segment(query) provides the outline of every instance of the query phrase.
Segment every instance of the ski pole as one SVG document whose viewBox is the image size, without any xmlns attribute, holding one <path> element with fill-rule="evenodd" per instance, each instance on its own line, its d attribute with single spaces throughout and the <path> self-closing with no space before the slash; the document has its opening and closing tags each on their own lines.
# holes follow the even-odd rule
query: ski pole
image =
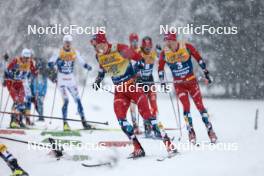
<svg viewBox="0 0 264 176">
<path fill-rule="evenodd" d="M 22 140 L 6 137 L 0 136 L 0 139 L 3 139 L 15 142 L 23 143 L 24 144 L 33 145 L 45 148 L 50 149 L 54 152 L 57 159 L 61 159 L 59 158 L 63 156 L 63 147 L 60 146 L 56 144 L 55 140 L 52 138 L 48 138 L 48 139 L 50 143 L 50 145 L 48 145 L 41 143 L 33 142 Z"/>
<path fill-rule="evenodd" d="M 5 112 L 9 101 L 10 95 L 9 93 L 8 95 L 8 99 L 7 97 L 6 103 L 4 109 Z M 0 125 L 0 127 L 1 127 L 3 120 L 4 114 L 2 114 Z"/>
<path fill-rule="evenodd" d="M 105 125 L 109 125 L 108 121 L 104 122 L 92 121 L 86 121 L 84 122 L 91 123 Z M 43 118 L 50 119 L 62 120 L 64 119 L 60 117 L 46 116 L 42 116 Z M 18 113 L 12 112 L 8 112 L 0 111 L 0 113 L 4 114 L 8 114 L 13 115 L 11 114 L 18 115 Z M 83 122 L 82 120 L 72 119 L 67 119 L 67 121 Z M 34 117 L 40 117 L 40 115 L 37 115 L 31 114 L 27 116 Z"/>
<path fill-rule="evenodd" d="M 81 94 L 80 100 L 82 100 L 82 98 L 84 94 L 87 82 L 88 77 L 89 76 L 87 76 L 84 83 L 84 84 Z M 87 75 L 88 75 L 89 71 L 87 69 Z"/>
<path fill-rule="evenodd" d="M 2 111 L 2 107 L 3 95 L 4 87 L 5 86 L 1 85 L 1 93 L 0 104 L 0 108 Z"/>
<path fill-rule="evenodd" d="M 175 119 L 178 126 L 179 127 L 180 135 L 178 139 L 178 141 L 180 141 L 182 137 L 182 133 L 181 122 L 180 117 L 179 104 L 177 98 L 177 93 L 175 89 L 175 91 L 177 104 L 178 114 L 178 118 L 177 115 L 176 110 L 174 104 L 171 92 L 169 92 L 169 95 L 171 103 L 172 106 Z M 168 80 L 165 72 L 164 75 L 167 82 Z"/>
<path fill-rule="evenodd" d="M 58 84 L 56 81 L 55 92 L 54 90 L 53 101 L 52 106 L 51 115 L 50 115 L 52 118 L 53 114 L 53 113 L 55 102 L 57 91 L 57 84 Z M 52 119 L 50 119 L 49 124 L 52 124 Z"/>
</svg>

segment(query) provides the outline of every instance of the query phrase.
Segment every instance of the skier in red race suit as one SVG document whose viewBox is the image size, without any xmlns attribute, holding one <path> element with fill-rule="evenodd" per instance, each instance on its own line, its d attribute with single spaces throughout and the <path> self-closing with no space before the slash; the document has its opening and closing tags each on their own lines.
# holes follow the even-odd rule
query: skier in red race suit
<svg viewBox="0 0 264 176">
<path fill-rule="evenodd" d="M 140 131 L 139 124 L 138 125 L 137 121 L 136 104 L 133 102 L 131 102 L 130 106 L 129 110 L 130 109 L 131 118 L 135 134 L 141 134 L 142 132 Z M 140 48 L 138 44 L 139 40 L 139 38 L 138 34 L 134 33 L 131 33 L 129 36 L 129 41 L 130 45 L 129 47 L 134 50 L 134 51 L 138 53 L 140 52 Z"/>
<path fill-rule="evenodd" d="M 14 116 L 11 120 L 10 126 L 11 128 L 22 127 L 26 127 L 23 123 L 23 118 L 26 114 L 25 109 L 26 111 L 26 86 L 28 86 L 28 80 L 27 80 L 30 75 L 30 74 L 37 75 L 37 73 L 34 62 L 33 62 L 31 50 L 27 49 L 23 49 L 21 56 L 22 57 L 17 57 L 11 60 L 7 67 L 7 69 L 5 73 L 5 82 L 4 84 L 6 85 L 11 97 L 12 97 L 14 103 L 13 108 L 13 112 L 17 113 L 21 113 L 20 114 L 19 116 Z"/>
<path fill-rule="evenodd" d="M 176 93 L 180 100 L 183 106 L 184 112 L 184 118 L 187 125 L 187 129 L 189 134 L 189 141 L 192 143 L 196 143 L 196 135 L 194 130 L 192 121 L 192 117 L 190 113 L 190 107 L 189 96 L 191 96 L 194 102 L 202 117 L 202 121 L 203 121 L 207 129 L 208 135 L 212 143 L 215 143 L 217 139 L 216 135 L 213 129 L 212 124 L 209 120 L 209 116 L 206 109 L 203 104 L 201 92 L 195 76 L 193 72 L 193 65 L 191 59 L 194 58 L 199 64 L 203 71 L 205 75 L 206 80 L 210 83 L 212 81 L 208 71 L 205 63 L 199 53 L 191 44 L 177 41 L 176 34 L 169 33 L 164 36 L 165 45 L 166 45 L 160 55 L 158 71 L 159 71 L 159 76 L 161 80 L 163 86 L 165 86 L 164 75 L 164 67 L 166 63 L 168 65 L 172 73 L 174 80 L 174 85 Z"/>
<path fill-rule="evenodd" d="M 131 60 L 138 61 L 142 59 L 141 55 L 130 48 L 127 45 L 119 43 L 115 45 L 111 44 L 108 42 L 104 33 L 100 33 L 95 36 L 95 41 L 96 53 L 97 51 L 96 57 L 101 69 L 100 69 L 97 77 L 93 87 L 96 90 L 100 88 L 100 84 L 104 77 L 106 73 L 111 76 L 113 82 L 115 86 L 114 101 L 114 110 L 117 118 L 122 130 L 128 137 L 133 142 L 134 150 L 131 154 L 131 158 L 141 157 L 145 156 L 145 152 L 137 138 L 134 132 L 133 126 L 127 121 L 126 117 L 127 111 L 129 107 L 132 100 L 137 104 L 139 111 L 145 122 L 150 124 L 153 130 L 163 141 L 167 148 L 169 154 L 174 153 L 178 150 L 174 147 L 166 133 L 160 131 L 156 118 L 152 116 L 149 107 L 147 98 L 143 91 L 141 87 L 136 87 L 135 82 L 136 73 L 131 63 Z"/>
</svg>

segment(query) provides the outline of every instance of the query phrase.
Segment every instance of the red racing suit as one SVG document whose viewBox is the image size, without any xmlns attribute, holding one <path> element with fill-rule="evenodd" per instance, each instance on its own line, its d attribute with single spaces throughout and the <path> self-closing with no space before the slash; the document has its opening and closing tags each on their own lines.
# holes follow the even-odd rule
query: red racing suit
<svg viewBox="0 0 264 176">
<path fill-rule="evenodd" d="M 111 77 L 113 82 L 116 86 L 114 96 L 114 110 L 118 120 L 125 120 L 126 118 L 127 111 L 130 105 L 131 101 L 133 101 L 137 104 L 140 115 L 146 120 L 152 117 L 149 106 L 147 98 L 142 88 L 140 87 L 136 87 L 135 84 L 136 73 L 132 65 L 131 60 L 138 61 L 142 60 L 142 56 L 134 50 L 123 44 L 111 45 L 113 44 L 109 44 L 107 53 L 103 54 L 97 53 L 96 57 L 101 69 L 100 70 L 97 79 L 103 80 L 105 74 L 109 74 Z"/>
<path fill-rule="evenodd" d="M 25 62 L 24 63 L 20 57 L 18 57 L 13 59 L 12 59 L 8 65 L 7 68 L 5 75 L 5 83 L 10 94 L 10 95 L 13 100 L 15 104 L 24 104 L 25 102 L 25 91 L 24 84 L 26 80 L 30 75 L 31 74 L 36 75 L 37 73 L 34 63 L 32 59 L 30 59 Z"/>
<path fill-rule="evenodd" d="M 198 110 L 201 112 L 205 111 L 205 108 L 203 104 L 201 92 L 195 76 L 193 72 L 193 66 L 191 58 L 194 58 L 199 64 L 202 69 L 206 71 L 206 65 L 199 53 L 192 45 L 184 42 L 178 42 L 178 48 L 175 52 L 166 47 L 163 50 L 160 54 L 158 72 L 159 70 L 159 76 L 162 81 L 164 81 L 164 67 L 166 63 L 168 65 L 172 73 L 174 80 L 174 85 L 176 93 L 180 100 L 183 106 L 184 114 L 190 113 L 190 108 L 189 95 L 191 96 Z"/>
</svg>

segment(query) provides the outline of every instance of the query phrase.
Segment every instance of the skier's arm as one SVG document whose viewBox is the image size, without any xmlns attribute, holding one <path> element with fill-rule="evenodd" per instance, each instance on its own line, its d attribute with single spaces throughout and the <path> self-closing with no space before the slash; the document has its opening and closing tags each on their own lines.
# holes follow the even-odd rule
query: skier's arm
<svg viewBox="0 0 264 176">
<path fill-rule="evenodd" d="M 159 59 L 158 70 L 158 74 L 161 82 L 164 82 L 164 68 L 166 63 L 164 59 L 165 57 L 164 51 L 163 50 L 160 54 Z"/>
<path fill-rule="evenodd" d="M 190 53 L 198 63 L 204 72 L 205 69 L 206 71 L 206 65 L 200 54 L 192 45 L 187 43 L 186 46 L 186 47 L 190 52 Z"/>
<path fill-rule="evenodd" d="M 190 44 L 186 44 L 186 48 L 189 50 L 191 54 L 199 64 L 202 69 L 204 73 L 205 77 L 210 85 L 211 82 L 212 84 L 212 78 L 209 74 L 209 71 L 207 69 L 206 64 L 197 50 Z"/>
<path fill-rule="evenodd" d="M 31 60 L 30 63 L 30 73 L 34 76 L 35 76 L 39 73 L 38 72 L 36 68 L 35 64 L 33 60 Z"/>
<path fill-rule="evenodd" d="M 59 56 L 58 52 L 57 52 L 53 54 L 51 58 L 50 58 L 48 62 L 48 66 L 49 68 L 53 69 L 56 64 L 56 62 Z"/>
<path fill-rule="evenodd" d="M 83 58 L 77 50 L 76 53 L 77 62 L 89 71 L 92 70 L 92 67 L 85 62 Z"/>
<path fill-rule="evenodd" d="M 92 87 L 96 90 L 97 90 L 101 87 L 101 83 L 105 76 L 105 72 L 106 73 L 102 66 L 100 65 L 99 64 L 99 69 L 98 74 L 94 83 Z M 98 58 L 96 54 L 96 59 L 98 62 Z"/>
<path fill-rule="evenodd" d="M 129 47 L 126 45 L 122 44 L 118 44 L 117 47 L 118 52 L 124 57 L 135 61 L 139 61 L 143 59 L 142 58 L 141 54 L 137 52 L 133 49 Z"/>
</svg>

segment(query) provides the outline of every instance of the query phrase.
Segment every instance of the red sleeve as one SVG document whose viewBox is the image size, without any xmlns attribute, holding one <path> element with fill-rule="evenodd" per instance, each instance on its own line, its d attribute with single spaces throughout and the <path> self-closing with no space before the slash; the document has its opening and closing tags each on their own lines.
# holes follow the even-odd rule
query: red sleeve
<svg viewBox="0 0 264 176">
<path fill-rule="evenodd" d="M 14 57 L 8 65 L 7 68 L 9 70 L 14 69 L 16 64 L 17 64 L 17 59 L 15 58 Z"/>
<path fill-rule="evenodd" d="M 164 51 L 163 50 L 160 54 L 159 59 L 158 72 L 165 70 L 164 69 L 165 63 L 166 63 L 164 59 L 165 55 Z"/>
<path fill-rule="evenodd" d="M 137 61 L 141 60 L 142 58 L 141 54 L 136 52 L 135 50 L 131 48 L 124 44 L 117 44 L 117 51 L 120 52 L 121 55 L 126 58 Z"/>
<path fill-rule="evenodd" d="M 186 43 L 186 47 L 190 52 L 190 54 L 194 57 L 197 62 L 198 62 L 202 59 L 201 56 L 197 50 L 190 44 Z"/>
<path fill-rule="evenodd" d="M 35 77 L 38 73 L 37 70 L 35 66 L 35 64 L 32 59 L 30 62 L 30 71 Z"/>
</svg>

